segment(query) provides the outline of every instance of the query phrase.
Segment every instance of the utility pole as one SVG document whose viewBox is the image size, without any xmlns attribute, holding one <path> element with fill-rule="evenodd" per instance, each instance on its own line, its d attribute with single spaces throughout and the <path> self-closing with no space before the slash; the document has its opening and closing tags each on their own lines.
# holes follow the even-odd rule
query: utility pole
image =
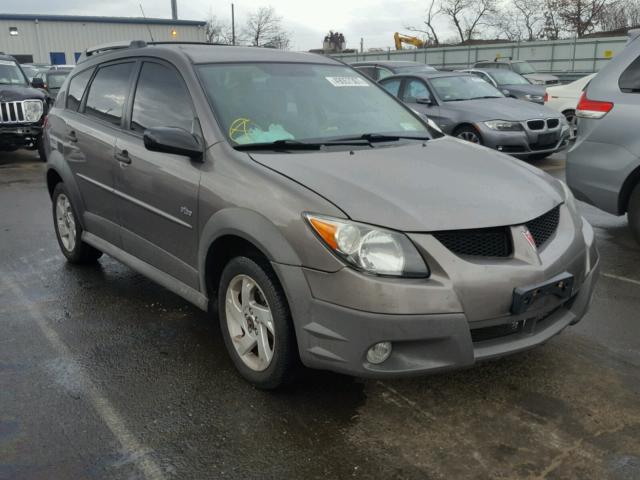
<svg viewBox="0 0 640 480">
<path fill-rule="evenodd" d="M 232 2 L 231 7 L 231 17 L 232 37 L 232 45 L 234 45 L 236 44 L 235 33 L 235 20 L 234 9 L 234 5 Z"/>
<path fill-rule="evenodd" d="M 177 0 L 171 0 L 171 4 L 172 18 L 173 20 L 177 20 L 178 19 L 177 6 Z"/>
<path fill-rule="evenodd" d="M 361 36 L 360 43 L 360 53 L 363 53 L 364 45 L 364 41 L 362 37 Z"/>
</svg>

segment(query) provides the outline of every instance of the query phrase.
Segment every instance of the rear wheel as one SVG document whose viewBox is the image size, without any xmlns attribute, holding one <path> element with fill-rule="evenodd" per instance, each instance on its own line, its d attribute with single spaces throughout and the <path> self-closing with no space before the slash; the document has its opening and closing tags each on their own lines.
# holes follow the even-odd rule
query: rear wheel
<svg viewBox="0 0 640 480">
<path fill-rule="evenodd" d="M 640 182 L 635 187 L 630 196 L 627 215 L 630 228 L 637 242 L 640 243 Z"/>
<path fill-rule="evenodd" d="M 275 274 L 266 260 L 239 255 L 228 262 L 222 273 L 218 295 L 218 307 L 221 330 L 227 350 L 240 374 L 256 387 L 264 389 L 275 389 L 292 381 L 300 365 L 291 316 L 284 293 Z"/>
<path fill-rule="evenodd" d="M 63 183 L 58 183 L 55 188 L 52 197 L 53 218 L 57 239 L 62 252 L 70 263 L 79 264 L 94 263 L 103 253 L 81 240 L 82 232 L 83 231 L 78 219 L 76 212 L 71 202 L 71 198 L 66 188 Z"/>
<path fill-rule="evenodd" d="M 464 126 L 459 128 L 454 132 L 454 136 L 463 140 L 469 141 L 469 142 L 482 145 L 482 139 L 480 133 L 474 128 L 470 126 Z"/>
</svg>

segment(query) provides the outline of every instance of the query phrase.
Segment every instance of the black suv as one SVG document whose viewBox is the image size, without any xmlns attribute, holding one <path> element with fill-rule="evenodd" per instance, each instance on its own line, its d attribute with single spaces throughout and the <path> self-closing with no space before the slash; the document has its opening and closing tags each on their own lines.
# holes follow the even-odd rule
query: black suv
<svg viewBox="0 0 640 480">
<path fill-rule="evenodd" d="M 38 89 L 44 87 L 42 80 L 35 77 L 31 85 L 26 75 L 13 57 L 5 55 L 0 55 L 0 151 L 11 151 L 21 148 L 25 148 L 38 151 L 41 160 L 45 161 L 46 157 L 42 143 L 42 134 L 43 124 L 46 113 L 45 93 Z"/>
</svg>

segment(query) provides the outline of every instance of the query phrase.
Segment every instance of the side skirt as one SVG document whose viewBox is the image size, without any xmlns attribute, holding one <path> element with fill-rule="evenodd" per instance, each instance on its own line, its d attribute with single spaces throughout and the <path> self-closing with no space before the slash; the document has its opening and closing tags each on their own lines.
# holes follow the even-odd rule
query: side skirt
<svg viewBox="0 0 640 480">
<path fill-rule="evenodd" d="M 141 260 L 133 256 L 112 244 L 89 232 L 85 231 L 82 234 L 82 240 L 88 244 L 109 255 L 167 289 L 180 296 L 204 311 L 207 311 L 209 302 L 207 297 L 200 292 L 187 285 L 164 272 Z"/>
</svg>

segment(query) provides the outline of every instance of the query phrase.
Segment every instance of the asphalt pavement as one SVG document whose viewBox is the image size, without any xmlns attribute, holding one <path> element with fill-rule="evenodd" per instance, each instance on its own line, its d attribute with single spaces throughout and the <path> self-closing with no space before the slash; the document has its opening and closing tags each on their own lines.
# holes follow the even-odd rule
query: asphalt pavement
<svg viewBox="0 0 640 480">
<path fill-rule="evenodd" d="M 76 267 L 66 264 L 55 240 L 50 203 L 44 182 L 44 166 L 32 152 L 0 153 L 0 479 L 343 479 L 347 478 L 420 479 L 640 479 L 640 249 L 627 230 L 626 221 L 580 203 L 583 214 L 595 227 L 603 268 L 590 313 L 578 324 L 537 349 L 459 372 L 392 381 L 361 380 L 324 372 L 311 372 L 287 390 L 271 394 L 252 388 L 237 375 L 225 350 L 216 321 L 174 295 L 105 255 L 95 267 Z M 558 178 L 564 176 L 564 155 L 560 154 L 535 164 Z"/>
</svg>

